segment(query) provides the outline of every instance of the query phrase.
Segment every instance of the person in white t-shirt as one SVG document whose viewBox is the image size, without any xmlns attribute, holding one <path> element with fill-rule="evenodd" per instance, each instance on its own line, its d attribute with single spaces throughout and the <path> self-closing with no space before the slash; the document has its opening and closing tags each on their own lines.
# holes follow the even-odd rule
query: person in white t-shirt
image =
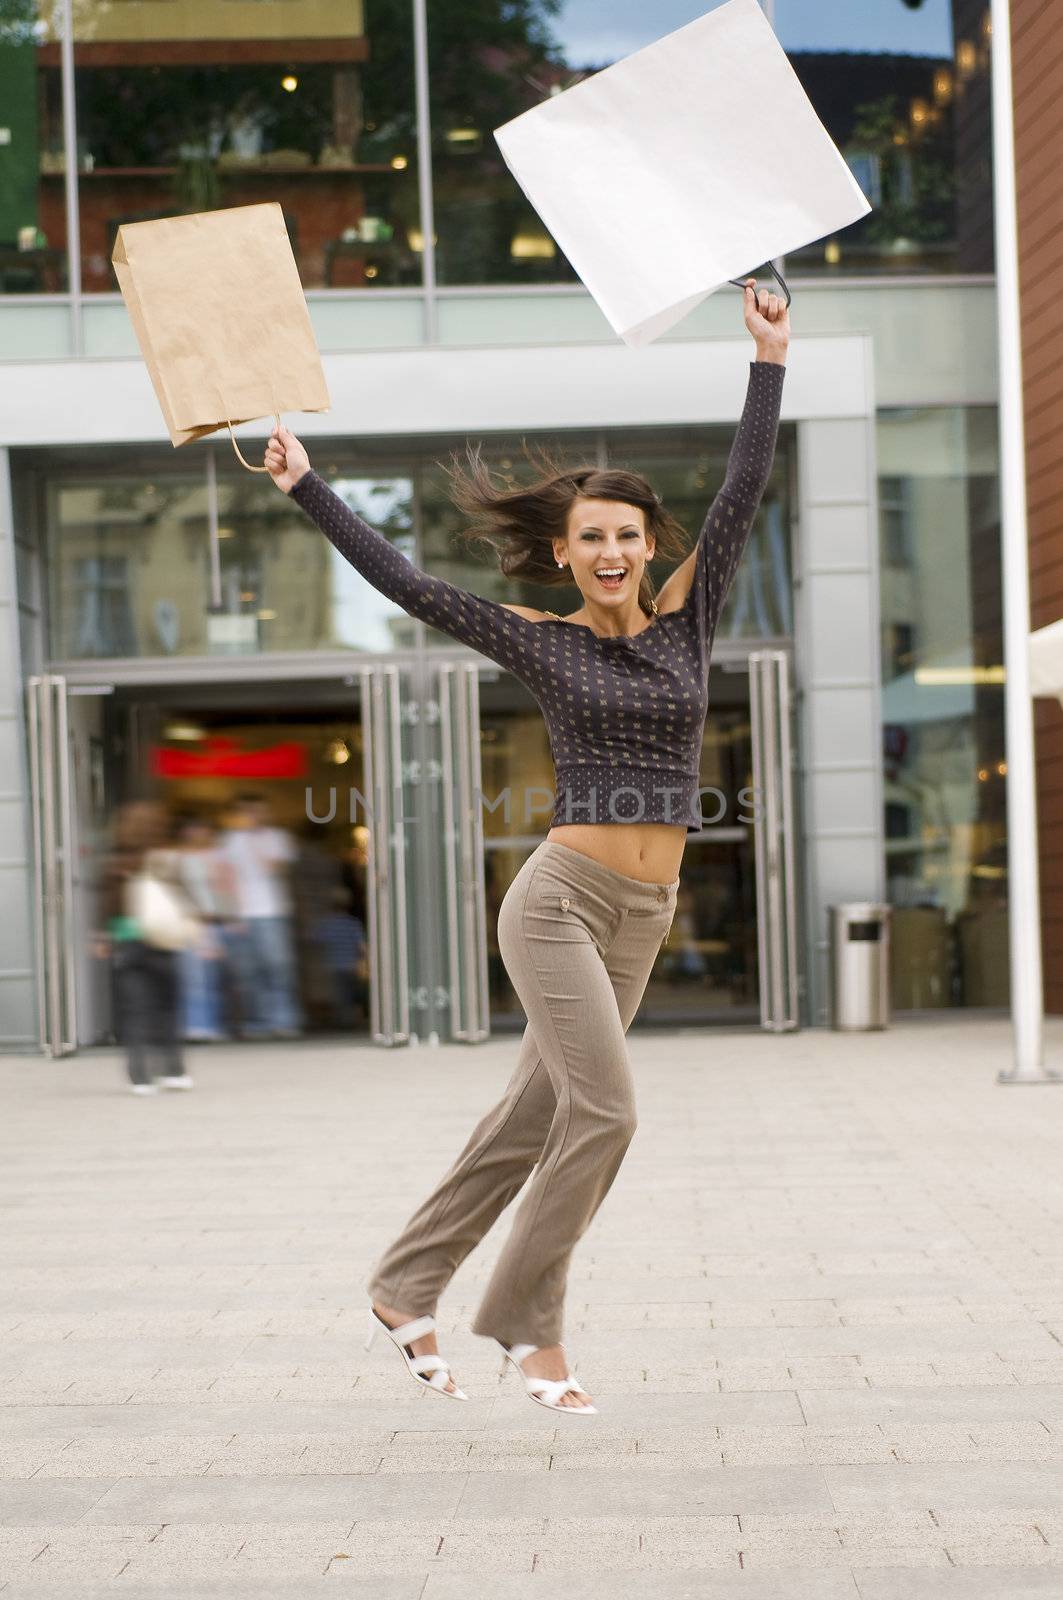
<svg viewBox="0 0 1063 1600">
<path fill-rule="evenodd" d="M 237 797 L 236 810 L 219 851 L 229 869 L 228 887 L 233 919 L 228 928 L 228 940 L 243 1001 L 245 1037 L 298 1037 L 304 1024 L 298 996 L 288 865 L 295 857 L 295 844 L 286 831 L 271 824 L 268 804 L 261 795 L 245 794 Z"/>
</svg>

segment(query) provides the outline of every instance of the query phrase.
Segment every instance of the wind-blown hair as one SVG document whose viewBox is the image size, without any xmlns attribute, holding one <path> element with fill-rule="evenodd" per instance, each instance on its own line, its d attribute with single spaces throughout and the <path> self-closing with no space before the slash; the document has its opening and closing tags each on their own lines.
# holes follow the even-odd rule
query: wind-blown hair
<svg viewBox="0 0 1063 1600">
<path fill-rule="evenodd" d="M 456 451 L 448 462 L 437 463 L 449 477 L 451 498 L 468 522 L 459 536 L 468 543 L 487 544 L 496 552 L 502 574 L 546 587 L 567 585 L 573 582 L 570 569 L 557 567 L 551 541 L 566 538 L 569 510 L 581 497 L 629 504 L 643 510 L 647 535 L 656 537 L 656 555 L 679 559 L 689 551 L 689 541 L 683 526 L 668 512 L 648 481 L 638 473 L 618 468 L 603 469 L 586 464 L 570 467 L 543 446 L 523 447 L 525 458 L 538 476 L 530 483 L 497 485 L 482 455 L 482 446 L 466 446 L 464 464 Z M 643 574 L 638 596 L 641 609 L 651 615 L 655 587 L 647 569 Z"/>
</svg>

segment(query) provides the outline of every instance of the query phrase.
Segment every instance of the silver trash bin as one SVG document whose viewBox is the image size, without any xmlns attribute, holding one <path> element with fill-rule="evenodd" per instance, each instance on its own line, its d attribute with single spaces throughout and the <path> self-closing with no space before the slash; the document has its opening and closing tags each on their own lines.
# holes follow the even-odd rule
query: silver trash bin
<svg viewBox="0 0 1063 1600">
<path fill-rule="evenodd" d="M 864 902 L 843 904 L 830 907 L 832 990 L 832 1028 L 843 1031 L 859 1031 L 885 1028 L 890 1021 L 889 957 L 890 906 Z"/>
</svg>

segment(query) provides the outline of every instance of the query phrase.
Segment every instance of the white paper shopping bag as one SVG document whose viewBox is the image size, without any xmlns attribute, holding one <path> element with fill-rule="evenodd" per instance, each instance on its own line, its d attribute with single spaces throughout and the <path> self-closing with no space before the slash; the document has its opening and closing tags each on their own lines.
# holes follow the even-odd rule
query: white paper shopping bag
<svg viewBox="0 0 1063 1600">
<path fill-rule="evenodd" d="M 716 288 L 766 262 L 854 223 L 871 208 L 809 101 L 757 0 L 730 0 L 713 11 L 494 130 L 496 141 L 515 178 L 619 336 L 630 346 L 646 345 L 674 325 Z"/>
</svg>

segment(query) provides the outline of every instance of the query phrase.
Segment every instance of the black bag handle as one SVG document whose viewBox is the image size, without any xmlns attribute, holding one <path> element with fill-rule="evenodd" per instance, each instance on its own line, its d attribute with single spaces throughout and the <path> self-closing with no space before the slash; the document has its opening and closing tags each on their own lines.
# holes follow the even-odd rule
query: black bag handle
<svg viewBox="0 0 1063 1600">
<path fill-rule="evenodd" d="M 772 261 L 768 261 L 763 265 L 777 281 L 785 297 L 787 309 L 791 305 L 792 296 L 781 273 Z M 747 282 L 743 279 L 732 279 L 727 281 L 744 290 Z M 757 273 L 751 273 L 746 276 L 759 276 L 759 268 Z"/>
</svg>

